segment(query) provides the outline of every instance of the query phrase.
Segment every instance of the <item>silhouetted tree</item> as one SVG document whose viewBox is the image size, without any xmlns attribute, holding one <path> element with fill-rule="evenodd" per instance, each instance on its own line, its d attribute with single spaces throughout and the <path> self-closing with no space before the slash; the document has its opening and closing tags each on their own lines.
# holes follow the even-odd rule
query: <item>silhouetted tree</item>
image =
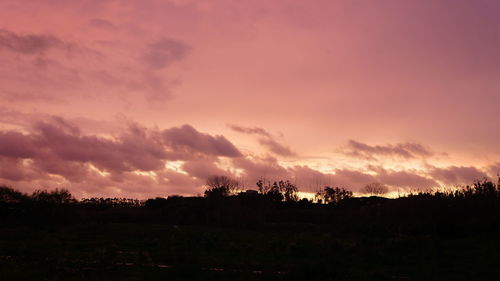
<svg viewBox="0 0 500 281">
<path fill-rule="evenodd" d="M 33 192 L 31 196 L 30 196 L 33 201 L 41 203 L 64 204 L 76 203 L 77 201 L 68 190 L 64 189 L 56 189 L 51 191 L 43 190 L 37 190 Z"/>
<path fill-rule="evenodd" d="M 368 194 L 377 195 L 377 196 L 379 195 L 386 194 L 388 191 L 388 187 L 383 184 L 376 182 L 366 185 L 363 189 L 363 192 Z"/>
<path fill-rule="evenodd" d="M 145 202 L 145 206 L 149 208 L 157 208 L 162 207 L 168 204 L 166 203 L 168 202 L 166 198 L 158 197 L 154 198 L 156 199 L 147 199 Z"/>
<path fill-rule="evenodd" d="M 277 182 L 275 181 L 272 185 L 269 181 L 266 185 L 261 179 L 256 184 L 258 188 L 260 193 L 273 201 L 298 201 L 298 188 L 287 180 L 285 181 L 282 180 Z"/>
<path fill-rule="evenodd" d="M 205 197 L 225 197 L 236 193 L 239 188 L 240 183 L 236 180 L 227 176 L 214 175 L 208 178 L 206 182 L 207 189 L 205 191 Z"/>
<path fill-rule="evenodd" d="M 298 188 L 287 180 L 285 181 L 279 181 L 278 184 L 279 189 L 284 198 L 285 201 L 298 201 L 298 197 L 297 192 L 298 194 Z"/>
<path fill-rule="evenodd" d="M 29 199 L 27 194 L 26 196 L 26 194 L 9 187 L 4 186 L 0 186 L 0 202 L 7 203 L 19 203 L 27 201 Z"/>
<path fill-rule="evenodd" d="M 327 203 L 325 204 L 333 203 L 335 204 L 341 201 L 352 197 L 353 193 L 343 188 L 336 187 L 334 188 L 327 186 L 322 190 L 317 192 L 315 196 L 316 200 L 321 203 Z"/>
<path fill-rule="evenodd" d="M 283 201 L 284 198 L 280 191 L 277 183 L 275 181 L 272 185 L 271 182 L 264 183 L 264 181 L 263 180 L 259 180 L 256 184 L 260 193 L 266 198 L 271 201 Z"/>
<path fill-rule="evenodd" d="M 256 185 L 258 188 L 259 193 L 263 194 L 267 194 L 270 189 L 271 189 L 271 185 L 270 182 L 265 183 L 264 180 L 260 179 L 256 182 Z"/>
</svg>

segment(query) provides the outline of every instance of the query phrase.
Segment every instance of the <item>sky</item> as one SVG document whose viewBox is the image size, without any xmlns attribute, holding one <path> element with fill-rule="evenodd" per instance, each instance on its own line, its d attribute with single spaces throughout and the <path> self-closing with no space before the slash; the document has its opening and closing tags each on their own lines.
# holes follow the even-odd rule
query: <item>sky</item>
<svg viewBox="0 0 500 281">
<path fill-rule="evenodd" d="M 343 187 L 359 193 L 367 183 L 378 182 L 387 185 L 393 193 L 455 187 L 485 178 L 495 179 L 500 169 L 500 2 L 493 0 L 344 1 L 260 0 L 128 0 L 1 0 L 0 5 L 0 183 L 28 192 L 38 189 L 66 188 L 79 198 L 94 196 L 148 198 L 158 196 L 203 194 L 205 179 L 212 175 L 225 175 L 238 178 L 246 189 L 254 189 L 257 179 L 269 180 L 288 179 L 305 192 L 315 192 L 326 185 Z"/>
</svg>

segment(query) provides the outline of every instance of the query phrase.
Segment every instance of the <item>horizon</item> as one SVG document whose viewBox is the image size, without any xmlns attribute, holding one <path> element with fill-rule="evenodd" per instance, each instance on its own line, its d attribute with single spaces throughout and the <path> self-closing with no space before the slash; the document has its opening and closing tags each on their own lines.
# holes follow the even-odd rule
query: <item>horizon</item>
<svg viewBox="0 0 500 281">
<path fill-rule="evenodd" d="M 500 171 L 499 122 L 500 74 L 500 2 L 484 0 L 468 1 L 319 1 L 312 3 L 297 0 L 236 2 L 228 0 L 210 1 L 173 0 L 117 1 L 53 0 L 29 1 L 3 0 L 0 6 L 0 183 L 29 193 L 39 188 L 66 188 L 78 198 L 101 197 L 153 198 L 158 196 L 203 194 L 206 179 L 213 175 L 223 175 L 240 179 L 243 185 L 253 188 L 258 179 L 292 181 L 304 192 L 313 193 L 325 186 L 340 186 L 358 194 L 367 184 L 377 182 L 389 187 L 389 193 L 461 186 L 483 179 L 496 179 Z"/>
</svg>

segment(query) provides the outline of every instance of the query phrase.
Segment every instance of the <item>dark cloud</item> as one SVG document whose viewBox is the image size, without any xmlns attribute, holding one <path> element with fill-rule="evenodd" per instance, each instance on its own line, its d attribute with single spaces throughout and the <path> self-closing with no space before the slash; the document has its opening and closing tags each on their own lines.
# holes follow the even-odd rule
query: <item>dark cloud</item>
<svg viewBox="0 0 500 281">
<path fill-rule="evenodd" d="M 190 46 L 185 43 L 181 41 L 170 39 L 162 39 L 158 41 L 149 45 L 147 50 L 143 57 L 143 59 L 151 69 L 161 69 L 166 67 L 174 62 L 184 59 L 188 54 L 191 48 Z"/>
<path fill-rule="evenodd" d="M 33 125 L 29 133 L 21 133 L 13 131 L 0 131 L 0 180 L 4 183 L 12 183 L 26 190 L 31 190 L 36 186 L 45 185 L 52 188 L 60 187 L 62 182 L 77 189 L 77 194 L 84 196 L 91 194 L 120 196 L 121 193 L 142 198 L 149 196 L 157 196 L 176 193 L 185 194 L 199 194 L 205 178 L 213 174 L 232 174 L 216 166 L 219 156 L 238 157 L 242 155 L 224 136 L 213 136 L 199 132 L 189 125 L 165 130 L 149 129 L 132 122 L 123 132 L 115 136 L 103 137 L 83 133 L 79 127 L 61 117 L 50 117 Z M 186 161 L 182 167 L 183 171 L 175 171 L 166 167 L 166 163 L 171 160 L 175 153 L 182 155 Z"/>
<path fill-rule="evenodd" d="M 4 49 L 9 51 L 18 53 L 23 54 L 42 54 L 46 51 L 52 48 L 69 48 L 70 45 L 51 35 L 22 34 L 18 34 L 4 29 L 0 29 L 0 49 Z"/>
<path fill-rule="evenodd" d="M 393 145 L 390 144 L 386 145 L 377 145 L 373 146 L 350 139 L 347 146 L 348 150 L 346 154 L 356 157 L 368 159 L 373 159 L 377 156 L 394 156 L 408 159 L 412 158 L 423 157 L 429 157 L 435 154 L 429 150 L 421 144 L 408 142 L 404 143 L 400 143 Z"/>
<path fill-rule="evenodd" d="M 229 141 L 222 135 L 211 136 L 211 135 L 199 132 L 190 125 L 183 125 L 183 126 L 164 130 L 162 134 L 166 143 L 175 151 L 180 152 L 196 152 L 209 155 L 231 157 L 238 157 L 242 156 L 241 152 Z"/>
<path fill-rule="evenodd" d="M 271 138 L 262 138 L 258 140 L 260 144 L 266 147 L 273 153 L 280 156 L 289 157 L 297 155 L 290 149 L 290 148 L 283 145 Z"/>
<path fill-rule="evenodd" d="M 33 142 L 33 140 L 30 136 L 22 134 L 18 132 L 10 131 L 5 132 L 0 132 L 0 155 L 7 157 L 24 159 L 35 157 L 38 151 L 36 147 Z"/>
<path fill-rule="evenodd" d="M 234 131 L 241 133 L 248 134 L 253 134 L 260 135 L 266 137 L 271 137 L 271 134 L 264 129 L 263 128 L 255 127 L 246 127 L 233 124 L 228 124 L 227 126 Z"/>
<path fill-rule="evenodd" d="M 474 167 L 454 166 L 451 166 L 443 168 L 432 167 L 429 173 L 433 178 L 442 182 L 447 185 L 459 185 L 470 184 L 477 180 L 481 180 L 488 177 L 485 173 Z"/>
<path fill-rule="evenodd" d="M 158 133 L 141 128 L 137 126 L 131 125 L 128 130 L 118 137 L 111 139 L 104 138 L 92 135 L 82 135 L 79 128 L 67 123 L 63 118 L 55 117 L 49 122 L 39 122 L 34 126 L 34 130 L 31 134 L 25 135 L 15 132 L 1 132 L 0 137 L 0 155 L 5 157 L 26 158 L 36 159 L 39 167 L 54 167 L 54 164 L 39 164 L 39 161 L 49 161 L 65 163 L 65 161 L 83 163 L 89 163 L 104 171 L 110 171 L 119 172 L 137 170 L 151 171 L 163 167 L 163 162 L 167 156 L 164 150 L 161 138 Z M 62 169 L 46 169 L 49 172 Z"/>
<path fill-rule="evenodd" d="M 162 160 L 167 159 L 160 138 L 155 138 L 152 133 L 143 128 L 131 125 L 127 131 L 120 136 L 114 139 L 108 139 L 91 135 L 81 135 L 78 129 L 73 128 L 73 127 L 55 119 L 54 123 L 38 123 L 35 127 L 37 134 L 34 135 L 34 143 L 45 153 L 56 156 L 60 159 L 65 161 L 88 162 L 105 171 L 124 171 L 141 170 L 148 171 L 161 168 L 163 164 Z"/>
<path fill-rule="evenodd" d="M 177 193 L 188 194 L 196 194 L 202 192 L 202 186 L 207 177 L 214 175 L 236 176 L 235 170 L 245 186 L 253 188 L 258 180 L 274 181 L 288 179 L 298 185 L 301 191 L 314 192 L 327 185 L 344 187 L 354 191 L 360 191 L 367 183 L 378 182 L 388 185 L 391 190 L 400 189 L 407 190 L 418 189 L 422 190 L 438 187 L 438 183 L 449 185 L 471 184 L 474 180 L 485 178 L 486 174 L 477 168 L 452 166 L 443 168 L 429 166 L 427 171 L 420 172 L 412 170 L 394 171 L 375 166 L 369 166 L 367 170 L 343 169 L 332 169 L 330 173 L 324 173 L 305 165 L 288 167 L 283 165 L 274 157 L 243 156 L 239 150 L 223 136 L 201 133 L 189 125 L 162 130 L 147 128 L 132 122 L 119 134 L 107 137 L 84 133 L 78 126 L 60 117 L 51 117 L 37 123 L 24 133 L 13 131 L 0 131 L 0 178 L 3 183 L 16 183 L 27 188 L 33 188 L 34 184 L 53 184 L 48 187 L 60 187 L 62 182 L 77 188 L 82 196 L 86 194 L 108 194 L 118 196 L 122 193 L 131 196 L 143 197 Z M 219 167 L 220 161 L 226 161 L 218 157 L 229 157 L 231 168 L 225 169 Z M 168 161 L 181 160 L 179 170 L 169 168 Z M 498 169 L 499 165 L 491 165 L 490 170 Z"/>
<path fill-rule="evenodd" d="M 48 174 L 58 175 L 64 178 L 73 183 L 77 183 L 85 181 L 91 177 L 90 173 L 96 173 L 91 171 L 90 166 L 86 163 L 71 161 L 63 161 L 56 157 L 46 154 L 44 158 L 34 158 L 31 166 L 35 172 L 36 171 L 39 175 L 50 173 Z"/>
</svg>

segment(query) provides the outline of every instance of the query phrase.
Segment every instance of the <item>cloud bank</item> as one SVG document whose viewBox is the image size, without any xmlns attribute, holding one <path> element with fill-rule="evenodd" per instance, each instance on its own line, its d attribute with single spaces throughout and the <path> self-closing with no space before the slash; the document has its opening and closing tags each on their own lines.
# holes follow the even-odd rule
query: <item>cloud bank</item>
<svg viewBox="0 0 500 281">
<path fill-rule="evenodd" d="M 363 169 L 335 168 L 327 173 L 316 170 L 306 165 L 285 165 L 279 159 L 272 156 L 244 154 L 232 142 L 222 135 L 214 135 L 198 131 L 189 124 L 165 129 L 149 128 L 131 121 L 120 133 L 113 135 L 88 134 L 73 122 L 57 116 L 52 116 L 40 121 L 33 121 L 24 131 L 8 130 L 0 130 L 0 182 L 20 187 L 25 190 L 31 190 L 42 187 L 62 187 L 69 188 L 78 196 L 133 196 L 142 198 L 180 193 L 185 195 L 202 193 L 204 181 L 212 175 L 225 175 L 239 178 L 244 183 L 246 188 L 254 188 L 258 179 L 269 181 L 289 179 L 298 185 L 302 191 L 313 192 L 327 185 L 342 186 L 354 191 L 361 191 L 365 185 L 374 182 L 380 182 L 387 185 L 393 190 L 426 190 L 445 185 L 457 185 L 464 184 L 487 177 L 489 175 L 475 167 L 451 166 L 438 168 L 430 165 L 426 171 L 388 169 L 381 166 L 368 166 Z M 386 154 L 407 157 L 410 153 L 427 156 L 431 153 L 419 146 L 405 145 L 377 146 L 358 145 L 365 153 Z M 274 151 L 277 156 L 291 156 L 289 151 Z M 259 131 L 250 133 L 262 135 Z"/>
</svg>

